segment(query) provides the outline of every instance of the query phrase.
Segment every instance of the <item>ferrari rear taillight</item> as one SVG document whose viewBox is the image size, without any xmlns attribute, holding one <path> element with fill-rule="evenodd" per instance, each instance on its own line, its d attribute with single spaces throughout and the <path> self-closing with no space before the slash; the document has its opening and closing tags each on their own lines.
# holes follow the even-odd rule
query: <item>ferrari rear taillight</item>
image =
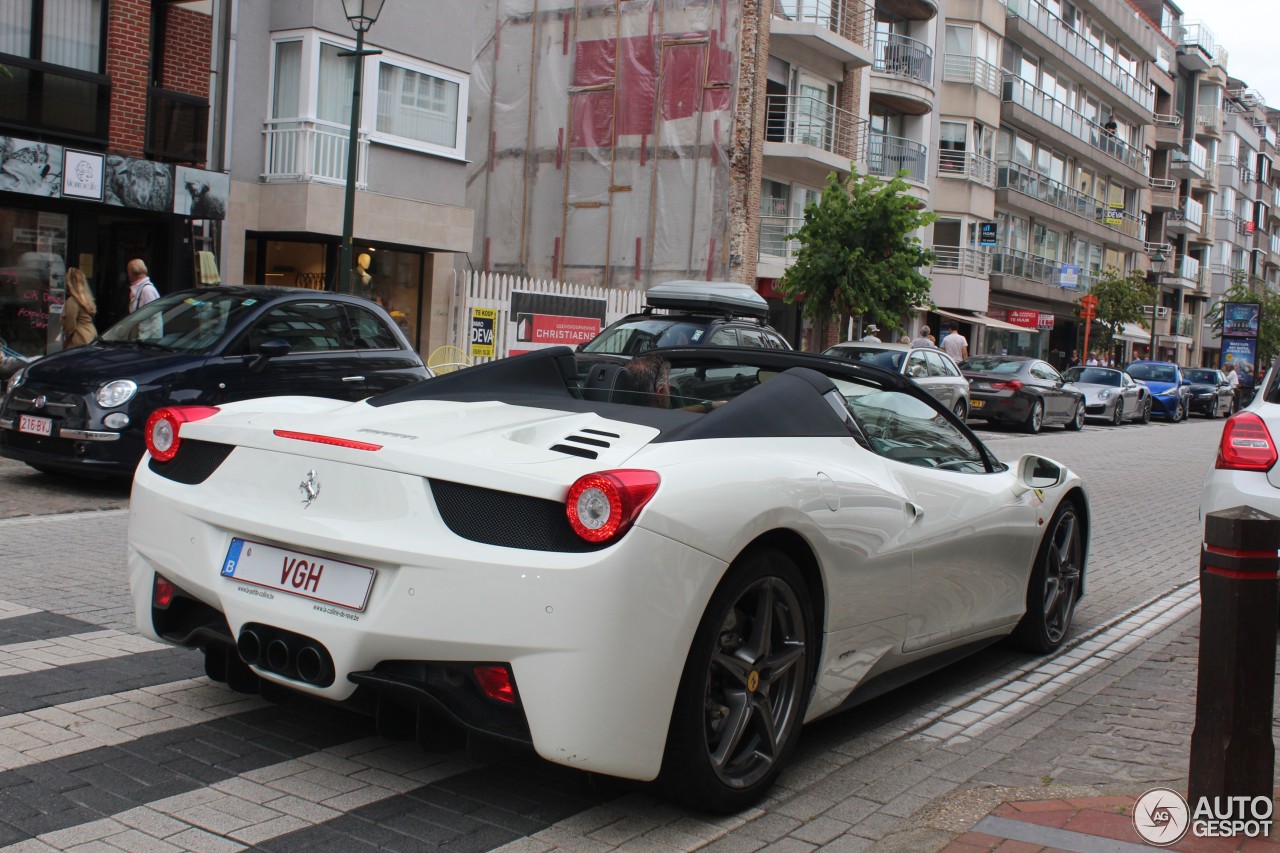
<svg viewBox="0 0 1280 853">
<path fill-rule="evenodd" d="M 514 685 L 510 671 L 506 666 L 498 665 L 482 665 L 474 667 L 473 673 L 483 693 L 490 698 L 506 704 L 515 704 L 515 699 Z"/>
<path fill-rule="evenodd" d="M 655 471 L 635 469 L 620 469 L 594 473 L 581 477 L 570 487 L 566 501 L 566 513 L 573 531 L 586 541 L 597 544 L 605 544 L 622 537 L 632 525 L 659 485 L 660 479 Z"/>
<path fill-rule="evenodd" d="M 1023 387 L 1023 383 L 1019 380 L 1015 379 L 1001 382 L 992 382 L 991 389 L 995 391 L 1001 391 L 1005 390 L 1012 391 L 1018 391 Z"/>
<path fill-rule="evenodd" d="M 1250 412 L 1240 412 L 1228 419 L 1224 427 L 1215 468 L 1220 469 L 1258 471 L 1268 471 L 1278 460 L 1277 448 L 1264 422 L 1257 414 Z"/>
<path fill-rule="evenodd" d="M 180 445 L 180 428 L 183 423 L 204 419 L 219 413 L 218 407 L 198 406 L 174 406 L 159 409 L 151 414 L 146 423 L 144 433 L 147 450 L 157 462 L 168 462 L 176 456 Z"/>
</svg>

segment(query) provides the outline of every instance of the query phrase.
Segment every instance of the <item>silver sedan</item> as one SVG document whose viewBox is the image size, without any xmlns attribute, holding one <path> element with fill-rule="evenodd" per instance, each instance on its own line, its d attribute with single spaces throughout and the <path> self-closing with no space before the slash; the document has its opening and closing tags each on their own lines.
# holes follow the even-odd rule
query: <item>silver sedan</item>
<svg viewBox="0 0 1280 853">
<path fill-rule="evenodd" d="M 1149 389 L 1137 383 L 1124 371 L 1111 368 L 1088 366 L 1079 366 L 1068 369 L 1063 376 L 1067 384 L 1085 394 L 1085 417 L 1104 419 L 1115 426 L 1127 421 L 1149 422 L 1152 409 L 1152 401 Z"/>
<path fill-rule="evenodd" d="M 951 410 L 962 420 L 966 418 L 970 409 L 968 381 L 948 354 L 937 348 L 912 347 L 904 344 L 852 341 L 839 344 L 826 350 L 823 355 L 869 364 L 899 373 L 910 378 L 925 391 Z"/>
</svg>

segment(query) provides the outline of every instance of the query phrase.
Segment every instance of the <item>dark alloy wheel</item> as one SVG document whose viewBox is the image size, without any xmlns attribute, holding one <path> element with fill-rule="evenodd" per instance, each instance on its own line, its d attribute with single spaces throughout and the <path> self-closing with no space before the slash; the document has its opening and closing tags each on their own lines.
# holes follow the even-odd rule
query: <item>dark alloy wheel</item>
<svg viewBox="0 0 1280 853">
<path fill-rule="evenodd" d="M 1174 411 L 1170 417 L 1172 423 L 1178 423 L 1182 421 L 1184 413 L 1182 404 L 1179 401 L 1175 406 Z"/>
<path fill-rule="evenodd" d="M 1124 414 L 1123 399 L 1117 399 L 1111 422 L 1113 426 L 1120 426 L 1124 421 Z"/>
<path fill-rule="evenodd" d="M 1085 417 L 1085 405 L 1083 401 L 1078 401 L 1072 419 L 1063 425 L 1066 430 L 1079 431 L 1083 428 Z"/>
<path fill-rule="evenodd" d="M 1206 415 L 1207 419 L 1217 419 L 1219 407 L 1216 397 L 1212 402 L 1209 411 Z"/>
<path fill-rule="evenodd" d="M 1033 401 L 1031 410 L 1023 424 L 1024 431 L 1030 434 L 1038 434 L 1043 424 L 1043 403 L 1039 400 Z"/>
<path fill-rule="evenodd" d="M 1146 401 L 1140 421 L 1143 424 L 1149 424 L 1151 419 L 1153 405 L 1152 400 L 1148 397 Z"/>
<path fill-rule="evenodd" d="M 962 397 L 961 399 L 957 400 L 953 407 L 953 412 L 958 419 L 963 422 L 967 419 L 967 409 L 965 401 Z"/>
<path fill-rule="evenodd" d="M 770 787 L 798 739 L 812 686 L 817 632 L 805 580 L 792 559 L 777 550 L 763 549 L 747 553 L 732 567 L 713 596 L 696 633 L 686 664 L 673 712 L 661 777 L 671 796 L 695 808 L 725 813 L 738 811 L 756 802 Z"/>
<path fill-rule="evenodd" d="M 1080 592 L 1085 560 L 1084 539 L 1081 520 L 1075 507 L 1069 500 L 1065 500 L 1054 514 L 1040 548 L 1028 584 L 1026 612 L 1012 635 L 1013 640 L 1020 648 L 1037 653 L 1049 653 L 1060 646 L 1068 631 Z"/>
</svg>

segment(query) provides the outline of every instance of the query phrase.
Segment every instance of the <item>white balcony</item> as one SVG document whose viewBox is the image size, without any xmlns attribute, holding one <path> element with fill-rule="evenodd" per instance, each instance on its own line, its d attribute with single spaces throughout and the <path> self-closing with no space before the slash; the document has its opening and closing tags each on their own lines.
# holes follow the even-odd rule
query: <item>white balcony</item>
<svg viewBox="0 0 1280 853">
<path fill-rule="evenodd" d="M 1207 166 L 1208 152 L 1205 146 L 1197 142 L 1193 142 L 1189 151 L 1175 150 L 1172 154 L 1170 165 L 1170 170 L 1173 174 L 1189 177 L 1204 178 L 1207 173 Z"/>
<path fill-rule="evenodd" d="M 794 42 L 796 46 L 853 65 L 864 66 L 871 64 L 874 28 L 874 9 L 872 5 L 858 2 L 842 3 L 838 0 L 775 0 L 770 25 L 771 40 Z"/>
<path fill-rule="evenodd" d="M 292 119 L 273 119 L 264 124 L 265 166 L 262 177 L 265 182 L 317 182 L 345 185 L 349 145 L 349 130 L 347 126 L 316 120 Z M 368 143 L 367 135 L 361 132 L 358 149 L 356 187 L 365 189 L 367 177 Z"/>
<path fill-rule="evenodd" d="M 796 233 L 804 223 L 803 217 L 794 217 L 762 215 L 760 221 L 758 252 L 759 259 L 762 263 L 769 262 L 786 266 L 792 264 L 800 247 L 800 240 L 788 239 L 789 235 Z"/>
<path fill-rule="evenodd" d="M 934 274 L 946 273 L 985 278 L 990 275 L 992 255 L 987 252 L 965 247 L 939 246 L 935 245 L 931 248 L 936 258 L 931 269 Z"/>
<path fill-rule="evenodd" d="M 969 152 L 949 150 L 939 150 L 938 173 L 939 177 L 966 179 L 990 188 L 995 188 L 997 171 L 995 162 L 988 158 Z"/>
<path fill-rule="evenodd" d="M 1196 107 L 1195 116 L 1196 129 L 1215 136 L 1221 136 L 1224 121 L 1224 114 L 1222 110 L 1213 106 L 1201 105 Z"/>
<path fill-rule="evenodd" d="M 765 157 L 767 171 L 814 185 L 823 185 L 826 174 L 833 170 L 848 172 L 852 161 L 861 162 L 865 156 L 868 121 L 821 99 L 804 95 L 769 95 L 766 104 Z"/>
<path fill-rule="evenodd" d="M 946 54 L 944 58 L 943 73 L 943 81 L 971 85 L 975 86 L 997 97 L 1001 94 L 1003 72 L 997 67 L 980 58 L 966 55 Z"/>
</svg>

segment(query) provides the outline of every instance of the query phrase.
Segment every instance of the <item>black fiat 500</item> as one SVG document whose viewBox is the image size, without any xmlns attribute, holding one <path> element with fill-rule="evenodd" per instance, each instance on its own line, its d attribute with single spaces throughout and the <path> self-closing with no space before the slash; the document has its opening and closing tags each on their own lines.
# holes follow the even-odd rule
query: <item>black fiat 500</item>
<svg viewBox="0 0 1280 853">
<path fill-rule="evenodd" d="M 224 286 L 174 293 L 148 304 L 108 330 L 95 344 L 50 355 L 12 374 L 0 405 L 0 455 L 24 462 L 41 471 L 132 475 L 144 451 L 143 427 L 152 411 L 169 404 L 217 405 L 257 397 L 298 394 L 357 400 L 431 377 L 429 370 L 382 307 L 359 297 L 287 288 Z"/>
</svg>

